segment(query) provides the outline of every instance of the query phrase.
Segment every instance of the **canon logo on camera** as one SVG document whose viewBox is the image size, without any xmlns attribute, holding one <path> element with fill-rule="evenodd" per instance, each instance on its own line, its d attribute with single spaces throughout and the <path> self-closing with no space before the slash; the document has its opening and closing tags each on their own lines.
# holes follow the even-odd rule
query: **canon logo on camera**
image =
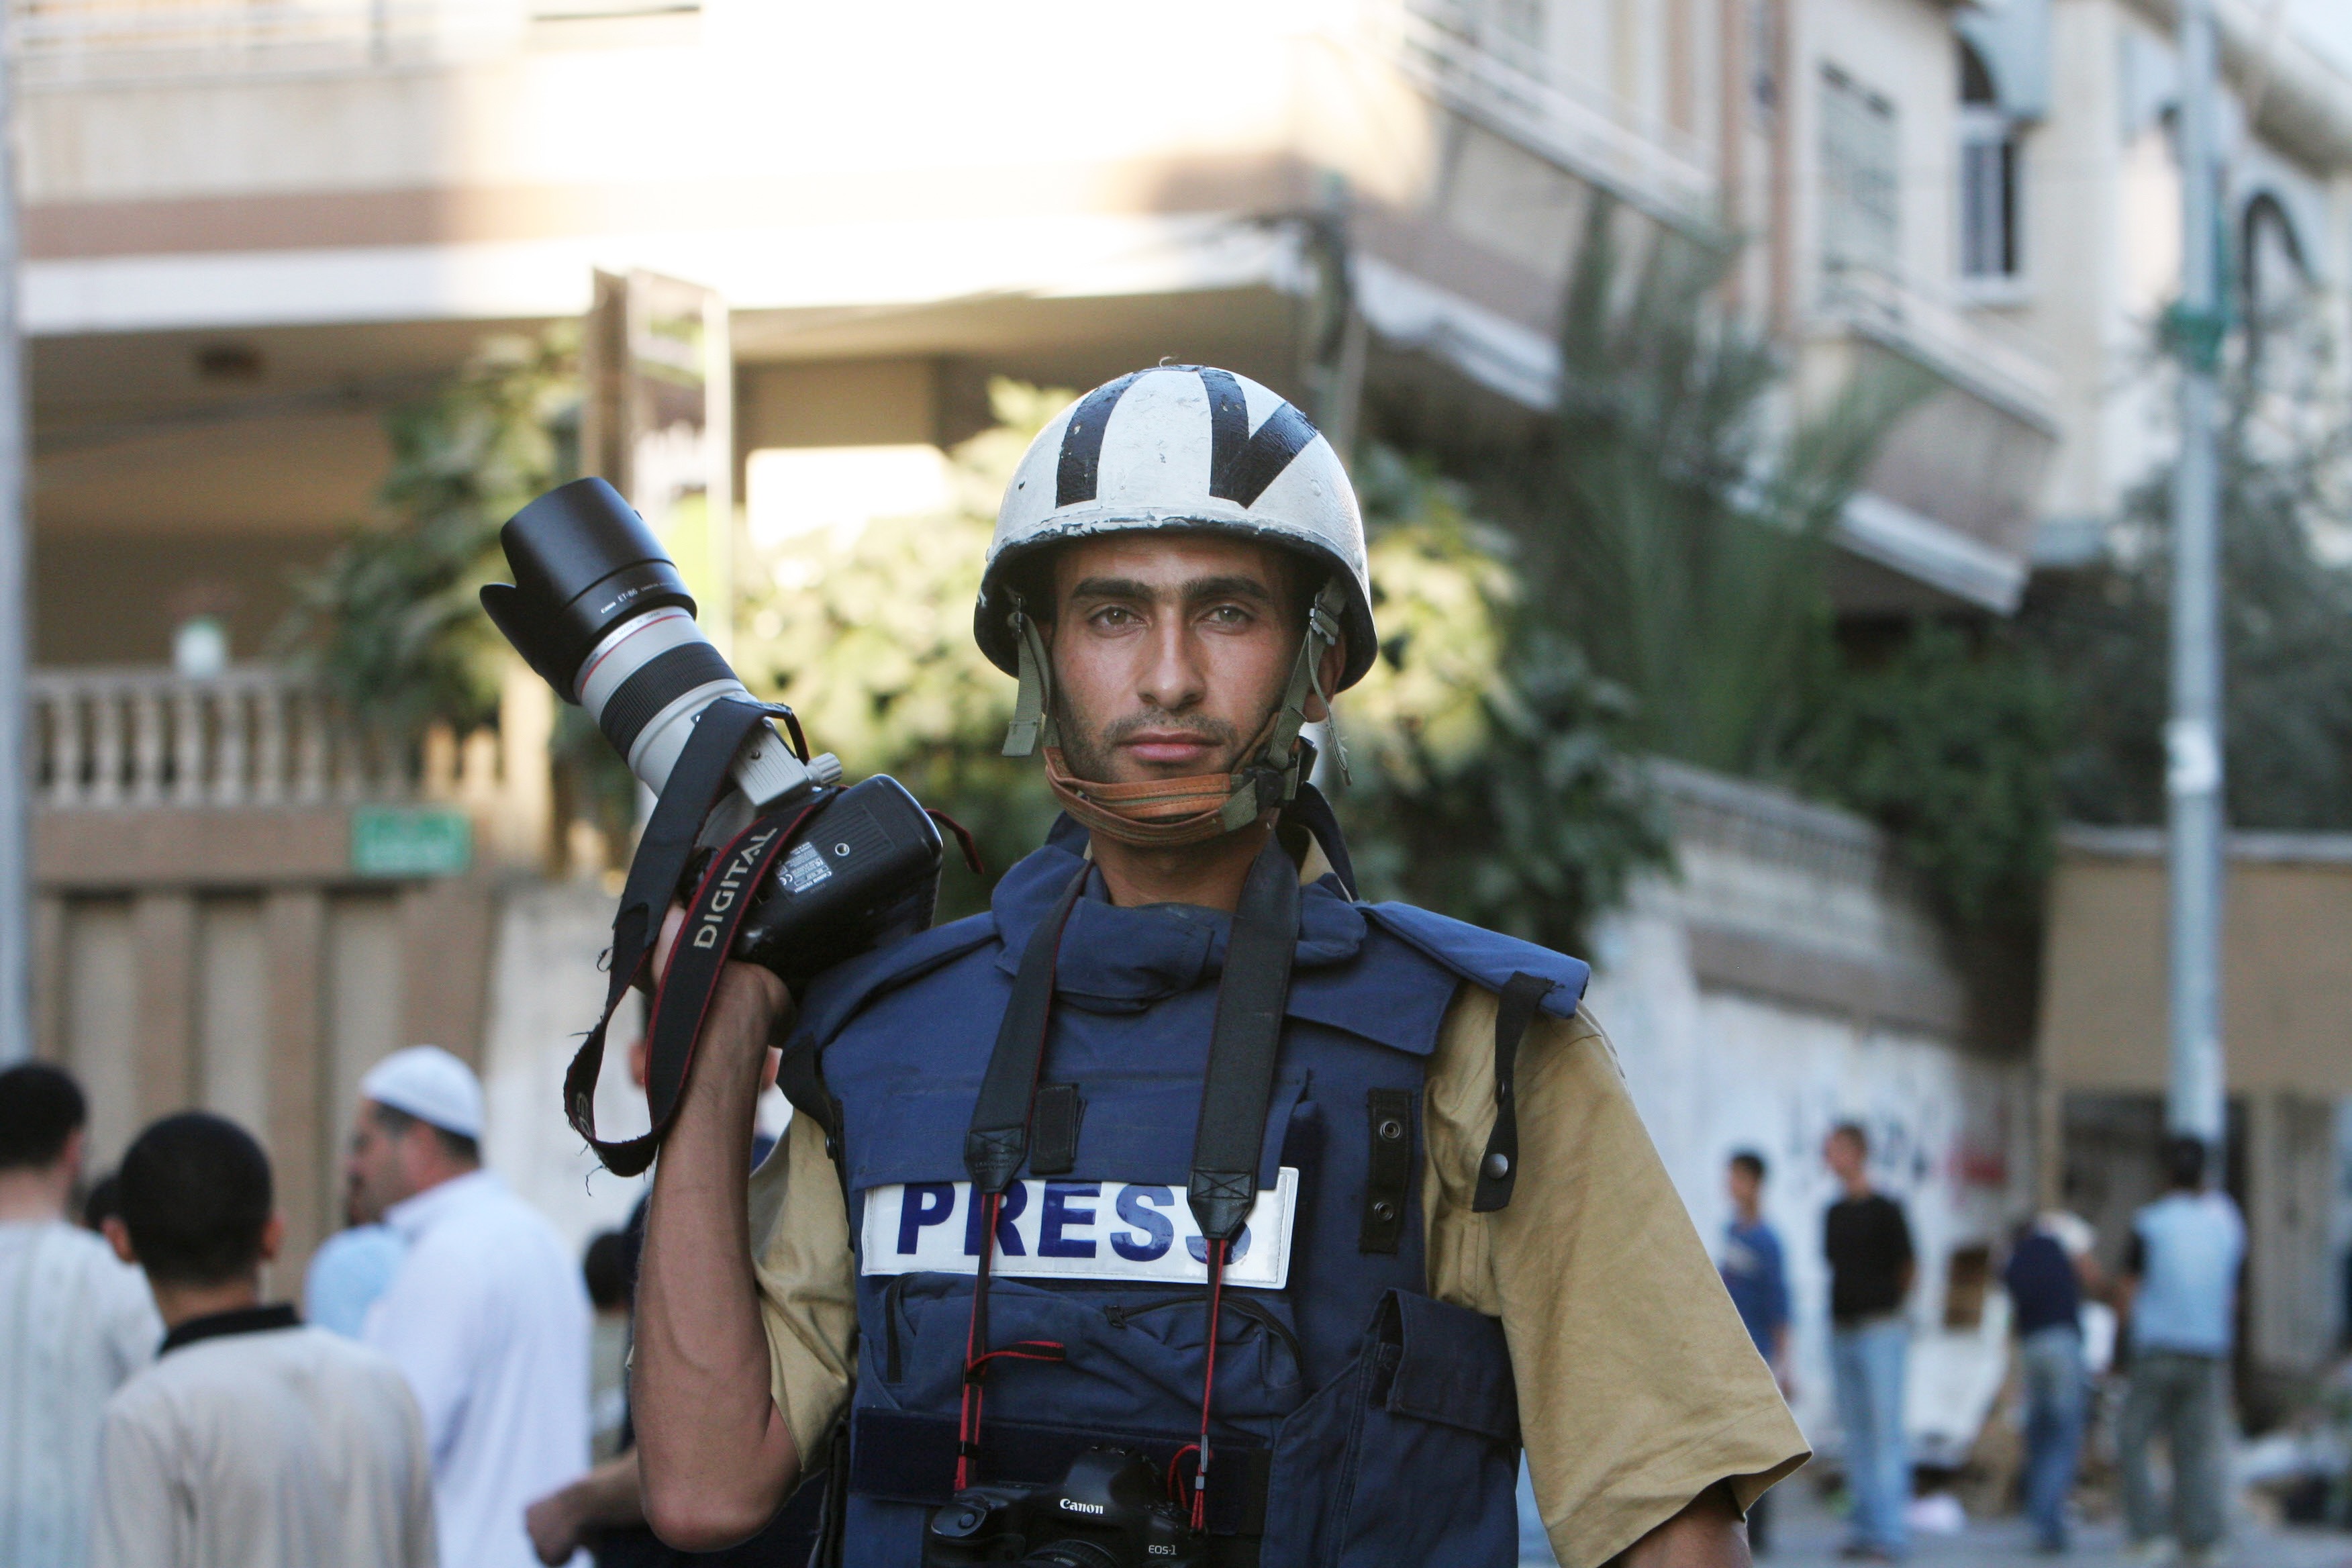
<svg viewBox="0 0 2352 1568">
<path fill-rule="evenodd" d="M 1101 1515 L 1106 1512 L 1105 1505 L 1092 1504 L 1072 1500 L 1066 1497 L 1058 1500 L 1058 1506 L 1065 1510 L 1089 1514 Z"/>
</svg>

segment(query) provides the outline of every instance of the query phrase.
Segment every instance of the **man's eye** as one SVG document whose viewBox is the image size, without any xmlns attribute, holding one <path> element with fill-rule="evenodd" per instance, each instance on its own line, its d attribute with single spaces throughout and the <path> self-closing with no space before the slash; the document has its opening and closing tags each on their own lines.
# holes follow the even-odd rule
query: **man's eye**
<svg viewBox="0 0 2352 1568">
<path fill-rule="evenodd" d="M 1136 619 L 1132 611 L 1124 606 L 1110 605 L 1096 611 L 1092 618 L 1096 624 L 1107 627 L 1122 626 L 1132 623 Z"/>
<path fill-rule="evenodd" d="M 1241 606 L 1229 605 L 1217 606 L 1209 612 L 1208 618 L 1216 625 L 1233 626 L 1245 624 L 1250 618 L 1248 612 Z"/>
</svg>

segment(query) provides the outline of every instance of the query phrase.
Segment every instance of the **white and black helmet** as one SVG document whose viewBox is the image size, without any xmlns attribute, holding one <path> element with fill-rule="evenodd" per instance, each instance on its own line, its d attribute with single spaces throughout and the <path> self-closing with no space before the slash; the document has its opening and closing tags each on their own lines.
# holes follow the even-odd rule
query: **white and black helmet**
<svg viewBox="0 0 2352 1568">
<path fill-rule="evenodd" d="M 1129 374 L 1092 390 L 1051 421 L 1028 447 L 1001 504 L 975 614 L 975 638 L 991 661 L 1010 675 L 1018 673 L 1019 643 L 1008 580 L 1021 562 L 1045 546 L 1081 537 L 1157 529 L 1230 532 L 1300 551 L 1327 563 L 1343 592 L 1346 667 L 1337 687 L 1352 686 L 1368 670 L 1376 652 L 1363 528 L 1356 496 L 1337 452 L 1297 408 L 1250 379 L 1211 366 L 1163 365 Z"/>
</svg>

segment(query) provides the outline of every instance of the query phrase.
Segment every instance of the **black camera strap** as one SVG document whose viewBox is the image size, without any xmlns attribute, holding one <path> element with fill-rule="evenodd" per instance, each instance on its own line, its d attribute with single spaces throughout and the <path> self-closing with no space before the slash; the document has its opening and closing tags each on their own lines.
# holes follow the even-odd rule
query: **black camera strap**
<svg viewBox="0 0 2352 1568">
<path fill-rule="evenodd" d="M 646 974 L 667 906 L 677 895 L 705 818 L 729 786 L 729 772 L 744 742 L 772 710 L 738 698 L 721 698 L 703 710 L 642 833 L 614 922 L 605 1007 L 567 1069 L 563 1092 L 567 1119 L 609 1169 L 621 1175 L 636 1175 L 648 1166 L 674 1113 L 693 1043 L 667 1064 L 657 1039 L 649 1074 L 648 1097 L 653 1112 L 652 1127 L 643 1137 L 614 1142 L 597 1137 L 593 1100 L 611 1021 L 629 990 Z M 738 922 L 751 900 L 740 898 L 732 913 Z M 657 1095 L 656 1085 L 667 1079 L 667 1098 Z M 772 844 L 781 848 L 789 832 L 775 834 Z M 709 984 L 715 988 L 718 968 L 713 965 Z M 744 837 L 761 827 L 755 822 Z"/>
</svg>

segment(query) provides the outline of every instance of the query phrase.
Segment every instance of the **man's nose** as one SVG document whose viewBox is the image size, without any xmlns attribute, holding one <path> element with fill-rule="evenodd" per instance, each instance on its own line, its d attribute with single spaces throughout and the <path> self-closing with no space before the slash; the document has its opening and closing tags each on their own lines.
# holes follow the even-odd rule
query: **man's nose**
<svg viewBox="0 0 2352 1568">
<path fill-rule="evenodd" d="M 1137 694 L 1145 704 L 1163 711 L 1180 711 L 1200 702 L 1205 692 L 1200 660 L 1184 616 L 1177 615 L 1157 618 L 1146 640 L 1146 654 Z"/>
</svg>

